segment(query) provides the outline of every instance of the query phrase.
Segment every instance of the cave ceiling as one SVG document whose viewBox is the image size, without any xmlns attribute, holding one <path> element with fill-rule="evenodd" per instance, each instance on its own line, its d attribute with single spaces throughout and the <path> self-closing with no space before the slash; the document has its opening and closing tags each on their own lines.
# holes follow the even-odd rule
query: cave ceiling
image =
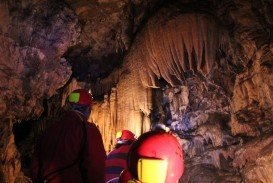
<svg viewBox="0 0 273 183">
<path fill-rule="evenodd" d="M 186 171 L 181 182 L 272 182 L 273 144 L 272 134 L 273 128 L 273 41 L 273 2 L 269 0 L 250 1 L 246 0 L 126 0 L 64 0 L 60 1 L 48 0 L 1 0 L 0 5 L 0 75 L 1 79 L 0 114 L 1 159 L 0 182 L 23 182 L 27 180 L 22 151 L 15 145 L 16 135 L 12 126 L 23 121 L 42 122 L 41 118 L 53 116 L 56 112 L 56 108 L 64 105 L 65 98 L 71 90 L 80 87 L 91 89 L 95 100 L 90 120 L 96 123 L 102 134 L 107 152 L 113 147 L 113 140 L 117 131 L 125 128 L 131 130 L 137 135 L 149 130 L 154 123 L 165 123 L 176 135 L 184 149 Z"/>
</svg>

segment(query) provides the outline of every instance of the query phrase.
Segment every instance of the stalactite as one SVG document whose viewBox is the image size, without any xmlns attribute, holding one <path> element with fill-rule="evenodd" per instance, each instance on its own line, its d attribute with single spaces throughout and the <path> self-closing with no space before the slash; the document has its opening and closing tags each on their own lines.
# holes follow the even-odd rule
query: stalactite
<svg viewBox="0 0 273 183">
<path fill-rule="evenodd" d="M 144 86 L 149 86 L 153 87 L 154 82 L 150 79 L 157 80 L 155 76 L 164 78 L 169 83 L 174 86 L 182 83 L 184 79 L 184 72 L 190 71 L 194 72 L 196 71 L 204 74 L 204 75 L 208 74 L 213 66 L 215 60 L 216 52 L 220 47 L 225 48 L 226 40 L 224 33 L 216 24 L 212 17 L 206 15 L 194 14 L 185 14 L 183 15 L 177 15 L 176 17 L 168 18 L 159 15 L 149 21 L 136 41 L 139 47 L 133 47 L 135 51 L 133 54 L 136 62 L 138 62 L 140 75 Z"/>
<path fill-rule="evenodd" d="M 220 30 L 212 18 L 206 15 L 194 14 L 189 14 L 170 16 L 161 12 L 156 16 L 150 20 L 135 40 L 124 60 L 124 66 L 107 78 L 99 81 L 102 90 L 110 86 L 116 81 L 115 92 L 115 96 L 109 108 L 109 98 L 97 107 L 102 111 L 105 105 L 105 111 L 109 113 L 110 117 L 104 118 L 104 114 L 92 114 L 103 132 L 103 136 L 108 135 L 106 148 L 109 151 L 113 145 L 114 134 L 108 134 L 124 129 L 128 129 L 134 132 L 137 136 L 144 132 L 149 130 L 151 126 L 150 115 L 152 109 L 151 94 L 151 88 L 159 88 L 158 78 L 163 78 L 169 85 L 179 87 L 171 91 L 165 93 L 171 105 L 171 117 L 173 130 L 181 130 L 183 116 L 189 103 L 189 87 L 185 86 L 186 72 L 190 72 L 194 73 L 198 72 L 204 75 L 208 74 L 212 68 L 215 60 L 216 52 L 220 44 L 225 44 L 219 42 Z M 208 141 L 212 140 L 212 147 L 220 146 L 223 144 L 222 139 L 216 135 L 223 136 L 217 125 L 217 129 L 210 126 L 204 126 L 205 131 L 199 130 L 193 140 L 194 145 L 191 148 L 189 145 L 190 157 L 205 151 L 204 144 L 204 138 Z M 184 124 L 184 130 L 194 129 L 207 121 L 207 117 L 203 119 L 201 114 L 197 120 L 191 119 L 191 124 Z M 207 111 L 210 103 L 204 100 L 197 100 L 200 104 L 204 103 L 204 107 Z M 216 103 L 211 110 L 217 110 Z M 212 162 L 218 166 L 218 161 Z M 204 87 L 201 91 L 207 91 Z"/>
<path fill-rule="evenodd" d="M 138 65 L 131 68 L 137 67 L 141 81 L 143 86 L 148 87 L 157 87 L 157 79 L 161 77 L 173 86 L 181 84 L 185 79 L 185 72 L 189 71 L 202 73 L 205 75 L 209 73 L 215 61 L 216 52 L 220 47 L 225 48 L 227 39 L 225 33 L 215 22 L 213 18 L 207 15 L 197 14 L 183 14 L 172 16 L 168 12 L 166 16 L 164 10 L 149 21 L 139 35 L 138 35 L 131 48 L 132 51 L 125 57 L 125 62 L 130 63 L 130 65 Z M 116 72 L 116 74 L 112 74 L 108 79 L 104 79 L 100 85 L 103 87 L 99 90 L 104 90 L 115 82 L 121 73 Z M 134 60 L 133 62 L 129 60 Z"/>
</svg>

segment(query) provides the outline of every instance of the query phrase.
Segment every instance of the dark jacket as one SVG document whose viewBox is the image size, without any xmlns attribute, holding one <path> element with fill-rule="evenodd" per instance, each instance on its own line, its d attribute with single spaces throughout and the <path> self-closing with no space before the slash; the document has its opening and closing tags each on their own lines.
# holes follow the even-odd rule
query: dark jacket
<svg viewBox="0 0 273 183">
<path fill-rule="evenodd" d="M 126 168 L 127 168 L 127 155 L 130 149 L 131 145 L 129 144 L 125 144 L 111 151 L 107 157 L 106 161 L 105 178 L 105 182 L 113 183 L 111 182 L 117 182 L 121 172 Z M 113 181 L 110 181 L 111 180 Z"/>
<path fill-rule="evenodd" d="M 92 183 L 104 183 L 104 174 L 106 154 L 100 132 L 94 124 L 88 122 L 82 114 L 76 111 L 69 111 L 57 122 L 55 122 L 52 126 L 48 128 L 39 141 L 32 160 L 31 167 L 31 175 L 34 183 L 38 177 L 39 165 L 40 164 L 42 174 L 46 179 L 48 183 L 79 183 L 83 182 Z M 86 130 L 86 133 L 83 131 Z"/>
</svg>

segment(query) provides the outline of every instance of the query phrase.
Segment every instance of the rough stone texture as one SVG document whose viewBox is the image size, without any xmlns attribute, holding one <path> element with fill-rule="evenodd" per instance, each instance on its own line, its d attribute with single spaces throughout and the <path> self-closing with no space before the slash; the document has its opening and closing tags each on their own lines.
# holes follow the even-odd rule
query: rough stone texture
<svg viewBox="0 0 273 183">
<path fill-rule="evenodd" d="M 81 86 L 91 87 L 95 97 L 103 96 L 102 100 L 95 102 L 91 120 L 97 124 L 102 133 L 107 152 L 113 147 L 115 133 L 119 130 L 127 128 L 139 135 L 148 130 L 156 123 L 164 123 L 178 136 L 185 152 L 186 170 L 181 182 L 257 182 L 272 183 L 272 127 L 273 105 L 272 66 L 273 50 L 272 35 L 273 27 L 272 2 L 268 0 L 249 1 L 245 0 L 208 0 L 204 1 L 192 0 L 169 1 L 153 0 L 146 1 L 136 0 L 97 0 L 37 1 L 23 0 L 18 2 L 12 1 L 0 1 L 0 72 L 1 80 L 0 115 L 1 155 L 0 182 L 28 182 L 21 171 L 18 151 L 14 145 L 12 125 L 16 120 L 25 120 L 39 116 L 43 112 L 42 101 L 47 99 L 66 83 L 71 74 L 71 70 L 63 56 L 71 63 L 76 78 L 90 82 Z M 72 83 L 63 91 L 61 106 L 69 92 L 77 87 L 72 79 Z M 152 16 L 152 14 L 161 4 L 162 8 Z M 55 103 L 52 100 L 51 109 Z M 114 65 L 120 66 L 114 69 Z M 111 75 L 105 78 L 112 71 Z"/>
<path fill-rule="evenodd" d="M 262 49 L 257 54 L 257 56 L 253 61 L 252 67 L 245 72 L 239 75 L 236 79 L 234 92 L 233 103 L 233 109 L 234 115 L 232 115 L 231 125 L 233 134 L 244 134 L 253 136 L 257 136 L 271 130 L 271 123 L 273 119 L 273 99 L 272 82 L 273 76 L 272 71 L 272 67 L 262 63 L 264 60 L 260 57 L 264 54 Z"/>
<path fill-rule="evenodd" d="M 2 43 L 0 60 L 1 64 L 1 93 L 2 91 L 1 102 L 3 107 L 0 114 L 5 117 L 9 117 L 15 119 L 24 119 L 31 117 L 39 116 L 42 112 L 42 101 L 45 97 L 49 97 L 53 95 L 56 89 L 64 84 L 70 76 L 71 72 L 67 66 L 68 65 L 61 65 L 59 61 L 53 60 L 47 61 L 46 56 L 39 49 L 32 47 L 21 47 L 11 39 L 1 36 L 0 39 Z"/>
<path fill-rule="evenodd" d="M 221 171 L 212 166 L 208 164 L 202 164 L 200 165 L 194 165 L 186 166 L 185 170 L 185 174 L 181 182 L 198 183 L 200 182 L 205 183 L 236 183 L 241 182 L 241 178 L 239 175 L 235 175 L 231 173 L 223 171 Z"/>
<path fill-rule="evenodd" d="M 45 0 L 37 1 L 23 0 L 21 1 L 1 1 L 0 6 L 0 28 L 1 40 L 4 44 L 1 47 L 1 92 L 0 115 L 13 120 L 13 122 L 20 120 L 26 120 L 40 116 L 43 110 L 42 101 L 52 96 L 58 88 L 62 87 L 67 81 L 71 74 L 71 68 L 67 65 L 66 60 L 60 57 L 71 47 L 68 58 L 72 58 L 75 53 L 79 60 L 83 57 L 89 60 L 100 59 L 107 56 L 127 49 L 130 45 L 131 40 L 141 24 L 148 16 L 161 1 L 160 0 L 142 1 L 62 1 Z M 9 176 L 14 177 L 18 176 L 18 171 L 3 174 L 4 178 Z M 100 68 L 98 72 L 103 73 L 109 69 Z M 95 63 L 92 67 L 92 71 L 97 72 Z M 17 161 L 19 157 L 15 157 L 11 161 Z M 90 54 L 84 55 L 87 49 Z M 94 73 L 95 78 L 101 75 Z M 6 161 L 2 161 L 5 167 Z M 79 49 L 80 55 L 77 55 Z"/>
<path fill-rule="evenodd" d="M 11 182 L 30 183 L 31 181 L 27 176 L 26 178 L 22 172 L 21 173 L 21 168 L 20 155 L 14 142 L 14 136 L 12 133 L 12 126 L 13 124 L 11 119 L 5 118 L 6 119 L 1 119 L 0 132 L 0 139 L 2 139 L 0 144 L 1 146 L 0 152 L 1 154 L 0 178 L 0 182 L 7 183 Z"/>
<path fill-rule="evenodd" d="M 235 157 L 233 162 L 234 166 L 240 168 L 245 182 L 268 182 L 268 183 L 273 181 L 272 174 L 272 164 L 273 150 L 272 152 L 273 144 L 273 139 L 272 135 L 263 135 L 262 136 L 243 145 L 238 147 L 238 148 L 235 152 Z"/>
<path fill-rule="evenodd" d="M 71 74 L 71 70 L 68 66 L 65 59 L 59 59 L 70 45 L 74 44 L 79 31 L 77 24 L 77 20 L 72 12 L 61 4 L 52 9 L 53 5 L 50 6 L 45 2 L 40 1 L 36 3 L 19 3 L 15 4 L 1 3 L 2 11 L 2 16 L 0 20 L 1 40 L 3 46 L 1 48 L 1 88 L 2 94 L 1 99 L 3 107 L 7 109 L 2 112 L 7 111 L 12 114 L 5 113 L 5 116 L 10 116 L 17 119 L 25 119 L 31 114 L 38 116 L 42 113 L 41 105 L 42 99 L 51 97 L 57 89 L 65 84 Z"/>
<path fill-rule="evenodd" d="M 111 114 L 116 114 L 117 126 L 121 123 L 136 133 L 140 129 L 135 129 L 130 119 L 134 115 L 129 113 L 126 106 L 132 106 L 131 112 L 141 109 L 137 98 L 147 99 L 146 104 L 150 102 L 148 96 L 152 97 L 154 102 L 146 113 L 150 119 L 148 126 L 152 126 L 154 122 L 167 124 L 176 133 L 180 136 L 182 145 L 185 152 L 186 166 L 186 171 L 181 181 L 186 182 L 271 182 L 271 156 L 268 152 L 264 156 L 262 147 L 266 146 L 266 149 L 271 149 L 272 143 L 265 144 L 259 141 L 255 143 L 262 134 L 270 134 L 272 130 L 272 55 L 270 43 L 266 38 L 271 27 L 270 16 L 267 8 L 261 9 L 262 1 L 254 5 L 246 1 L 228 1 L 219 3 L 214 2 L 217 7 L 218 19 L 223 21 L 224 26 L 229 33 L 229 37 L 222 39 L 216 37 L 228 34 L 222 34 L 219 25 L 211 19 L 199 14 L 181 13 L 182 11 L 161 10 L 151 19 L 147 23 L 141 32 L 136 38 L 129 52 L 124 59 L 125 63 L 122 68 L 115 71 L 111 76 L 96 83 L 94 91 L 103 93 L 110 90 L 111 86 L 116 86 L 116 93 L 122 92 L 114 100 L 123 102 L 117 104 L 116 113 L 111 110 Z M 114 140 L 112 130 L 107 128 L 108 120 L 115 121 L 108 115 L 105 120 L 101 120 L 98 124 L 104 126 L 101 130 L 105 134 L 111 133 L 112 141 L 107 141 L 107 147 L 112 147 Z M 156 92 L 151 94 L 140 94 L 139 90 L 142 86 L 146 91 L 155 90 L 150 88 L 161 88 Z M 206 51 L 210 47 L 213 52 L 197 52 L 199 41 Z M 136 123 L 145 126 L 144 119 L 135 116 Z M 209 33 L 214 36 L 210 37 L 203 32 L 209 26 Z M 104 113 L 100 108 L 101 115 L 109 113 L 109 106 Z M 197 55 L 193 58 L 184 58 L 193 53 Z M 248 164 L 248 156 L 253 157 L 253 162 Z M 208 36 L 211 42 L 204 42 Z M 125 115 L 120 112 L 119 108 L 125 111 Z M 101 106 L 107 106 L 106 102 L 102 102 Z M 262 25 L 269 27 L 264 31 Z M 258 152 L 258 161 L 254 158 Z M 184 49 L 179 47 L 175 45 L 183 45 Z M 198 58 L 204 58 L 200 62 Z M 168 33 L 163 34 L 166 29 Z M 219 52 L 214 51 L 220 48 Z M 259 15 L 258 11 L 263 11 Z M 180 23 L 184 27 L 179 27 Z M 266 167 L 266 171 L 262 170 Z"/>
<path fill-rule="evenodd" d="M 83 1 L 78 1 L 68 0 L 68 1 L 74 9 L 79 18 L 84 24 L 83 31 L 81 35 L 81 39 L 83 47 L 90 46 L 88 54 L 94 59 L 98 59 L 108 54 L 116 52 L 120 50 L 124 51 L 128 49 L 130 45 L 132 37 L 130 36 L 137 31 L 142 21 L 147 18 L 147 14 L 155 7 L 160 4 L 160 0 L 136 1 L 119 0 Z"/>
<path fill-rule="evenodd" d="M 13 182 L 18 179 L 21 175 L 19 156 L 14 143 L 12 131 L 12 123 L 22 120 L 26 120 L 39 117 L 43 111 L 43 100 L 52 96 L 58 88 L 62 87 L 68 80 L 71 74 L 71 69 L 68 65 L 65 59 L 61 58 L 65 51 L 76 42 L 80 30 L 77 24 L 77 19 L 72 11 L 62 4 L 51 4 L 44 1 L 35 2 L 23 1 L 13 3 L 6 1 L 0 3 L 1 14 L 0 15 L 0 39 L 1 43 L 0 50 L 0 82 L 1 86 L 0 109 L 1 122 L 0 126 L 5 130 L 7 123 L 4 121 L 12 121 L 9 131 L 3 130 L 6 138 L 1 139 L 3 146 L 1 146 L 1 172 L 3 175 L 2 179 L 6 182 Z"/>
<path fill-rule="evenodd" d="M 116 66 L 120 64 L 123 56 L 130 46 L 135 35 L 139 30 L 142 25 L 164 0 L 88 0 L 90 1 L 84 0 L 79 1 L 77 0 L 67 0 L 67 2 L 74 10 L 82 27 L 82 30 L 80 38 L 80 43 L 74 46 L 66 55 L 67 59 L 73 64 L 74 70 L 80 80 L 84 80 L 87 76 L 93 80 L 99 77 L 105 77 Z M 83 63 L 86 67 L 82 68 Z M 89 66 L 86 62 L 90 62 Z"/>
</svg>

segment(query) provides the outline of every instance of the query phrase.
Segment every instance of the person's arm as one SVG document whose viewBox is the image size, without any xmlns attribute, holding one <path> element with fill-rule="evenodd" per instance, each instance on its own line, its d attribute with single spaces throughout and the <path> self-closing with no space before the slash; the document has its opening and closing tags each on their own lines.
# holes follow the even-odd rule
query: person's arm
<svg viewBox="0 0 273 183">
<path fill-rule="evenodd" d="M 106 153 L 103 144 L 102 138 L 100 133 L 98 129 L 95 125 L 91 123 L 87 123 L 86 125 L 87 137 L 87 147 L 84 153 L 83 162 L 82 160 L 81 169 L 83 174 L 84 182 L 93 183 L 104 183 L 104 173 L 105 167 Z"/>
</svg>

